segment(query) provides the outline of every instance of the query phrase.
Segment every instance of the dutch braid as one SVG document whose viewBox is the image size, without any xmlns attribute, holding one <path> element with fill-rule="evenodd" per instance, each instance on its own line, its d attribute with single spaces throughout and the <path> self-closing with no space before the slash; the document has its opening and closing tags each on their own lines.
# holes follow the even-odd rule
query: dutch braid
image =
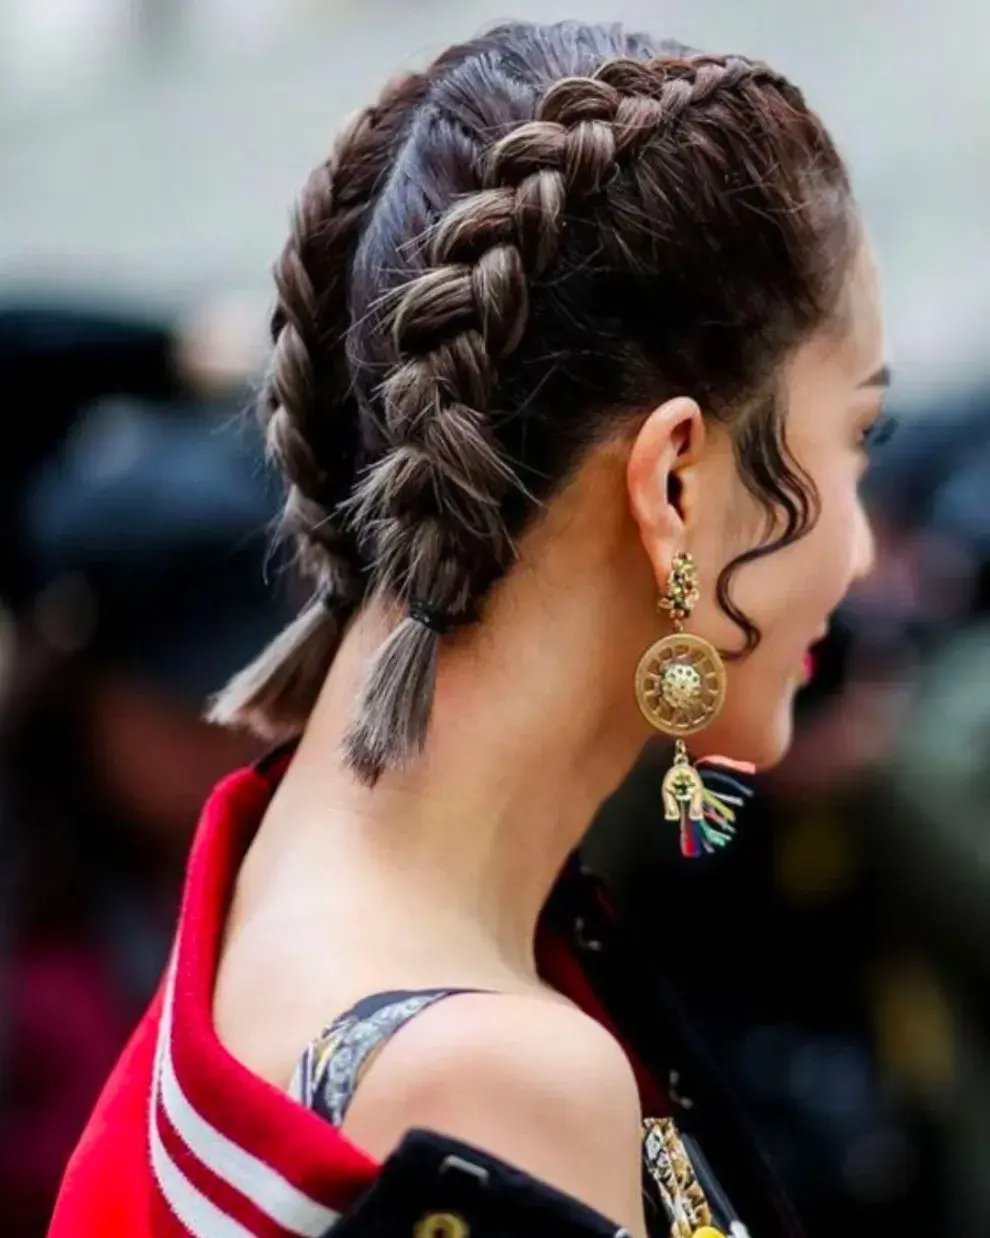
<svg viewBox="0 0 990 1238">
<path fill-rule="evenodd" d="M 371 568 L 373 589 L 407 610 L 371 665 L 346 741 L 347 758 L 362 778 L 373 783 L 386 768 L 406 762 L 423 748 L 432 706 L 438 646 L 444 624 L 423 622 L 423 613 L 441 616 L 451 625 L 470 621 L 485 590 L 511 563 L 515 549 L 505 517 L 506 497 L 523 483 L 497 440 L 499 365 L 520 346 L 528 328 L 531 283 L 545 274 L 559 253 L 567 220 L 607 186 L 643 144 L 674 129 L 721 95 L 771 86 L 797 107 L 802 105 L 800 94 L 768 66 L 741 57 L 689 56 L 644 60 L 610 59 L 589 76 L 559 78 L 544 91 L 530 120 L 516 125 L 479 154 L 476 189 L 441 213 L 423 248 L 422 270 L 401 287 L 391 318 L 392 368 L 380 388 L 382 452 L 364 474 L 343 509 Z"/>
<path fill-rule="evenodd" d="M 341 521 L 336 508 L 352 486 L 359 426 L 346 354 L 349 270 L 361 233 L 410 114 L 430 87 L 427 74 L 410 74 L 390 83 L 376 104 L 359 112 L 336 141 L 332 156 L 312 172 L 296 204 L 289 237 L 274 269 L 278 298 L 270 321 L 274 348 L 270 368 L 259 399 L 259 414 L 269 451 L 290 483 L 280 526 L 283 536 L 295 538 L 299 566 L 315 587 L 314 597 L 299 616 L 254 663 L 237 675 L 211 705 L 211 720 L 242 723 L 272 739 L 299 731 L 309 713 L 336 650 L 345 621 L 363 595 L 363 581 L 353 539 Z"/>
</svg>

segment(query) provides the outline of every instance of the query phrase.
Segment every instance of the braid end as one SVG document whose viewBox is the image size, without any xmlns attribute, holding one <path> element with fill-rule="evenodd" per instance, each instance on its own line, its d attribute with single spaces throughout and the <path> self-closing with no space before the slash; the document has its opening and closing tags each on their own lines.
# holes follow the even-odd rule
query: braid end
<svg viewBox="0 0 990 1238">
<path fill-rule="evenodd" d="M 357 702 L 353 720 L 344 738 L 344 751 L 347 762 L 364 784 L 373 786 L 387 769 L 404 766 L 421 753 L 425 745 L 435 688 L 439 635 L 415 618 L 407 617 L 401 621 L 376 654 Z"/>
<path fill-rule="evenodd" d="M 228 727 L 247 729 L 266 741 L 281 742 L 300 734 L 314 706 L 340 642 L 346 620 L 341 615 L 332 613 L 317 596 L 269 645 L 252 663 L 236 674 L 210 702 L 205 716 L 209 722 Z"/>
</svg>

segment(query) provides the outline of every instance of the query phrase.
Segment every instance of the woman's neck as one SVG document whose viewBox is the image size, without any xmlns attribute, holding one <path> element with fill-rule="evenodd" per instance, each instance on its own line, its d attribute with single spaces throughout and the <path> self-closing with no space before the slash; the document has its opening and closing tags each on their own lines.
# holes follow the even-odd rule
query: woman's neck
<svg viewBox="0 0 990 1238">
<path fill-rule="evenodd" d="M 275 838 L 272 862 L 285 847 L 294 848 L 319 870 L 362 874 L 379 898 L 428 920 L 442 940 L 475 942 L 517 973 L 532 976 L 535 925 L 549 891 L 602 801 L 623 779 L 643 740 L 642 724 L 632 696 L 633 672 L 641 647 L 652 636 L 653 579 L 640 551 L 630 553 L 624 511 L 611 518 L 585 494 L 571 507 L 557 505 L 581 554 L 555 563 L 551 547 L 563 540 L 549 527 L 534 549 L 542 557 L 538 588 L 524 571 L 517 572 L 489 599 L 482 623 L 444 639 L 439 652 L 435 697 L 425 751 L 407 770 L 387 772 L 373 788 L 362 785 L 342 762 L 341 745 L 368 661 L 389 629 L 385 612 L 371 605 L 357 617 L 342 644 L 302 741 L 264 826 Z"/>
<path fill-rule="evenodd" d="M 341 647 L 326 686 L 273 807 L 280 831 L 304 843 L 315 864 L 323 852 L 327 866 L 354 861 L 362 870 L 376 872 L 385 887 L 397 882 L 432 916 L 449 920 L 462 933 L 473 925 L 514 971 L 533 973 L 533 943 L 536 919 L 560 870 L 582 836 L 599 804 L 621 779 L 635 755 L 635 744 L 616 745 L 613 710 L 599 699 L 605 675 L 599 660 L 597 686 L 588 682 L 588 667 L 596 665 L 586 646 L 567 682 L 548 683 L 541 657 L 527 658 L 523 648 L 499 649 L 498 633 L 480 632 L 477 641 L 453 639 L 440 653 L 434 709 L 426 749 L 412 769 L 386 773 L 373 789 L 360 785 L 339 756 L 362 669 L 380 637 L 381 622 L 371 614 L 361 617 Z M 559 644 L 553 660 L 559 666 Z"/>
</svg>

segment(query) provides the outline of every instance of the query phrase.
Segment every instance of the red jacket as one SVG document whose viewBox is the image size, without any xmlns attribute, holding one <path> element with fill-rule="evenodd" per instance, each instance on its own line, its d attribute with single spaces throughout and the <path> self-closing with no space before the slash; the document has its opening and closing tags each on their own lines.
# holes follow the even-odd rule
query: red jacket
<svg viewBox="0 0 990 1238">
<path fill-rule="evenodd" d="M 320 1235 L 374 1183 L 380 1167 L 327 1122 L 244 1068 L 220 1043 L 211 1021 L 211 995 L 226 913 L 240 861 L 272 794 L 277 768 L 261 766 L 236 773 L 220 784 L 206 804 L 192 852 L 171 963 L 158 993 L 110 1077 L 66 1171 L 48 1238 L 284 1238 Z M 615 1031 L 565 939 L 547 923 L 541 927 L 539 954 L 546 979 Z M 665 1093 L 635 1060 L 646 1112 L 666 1112 Z"/>
</svg>

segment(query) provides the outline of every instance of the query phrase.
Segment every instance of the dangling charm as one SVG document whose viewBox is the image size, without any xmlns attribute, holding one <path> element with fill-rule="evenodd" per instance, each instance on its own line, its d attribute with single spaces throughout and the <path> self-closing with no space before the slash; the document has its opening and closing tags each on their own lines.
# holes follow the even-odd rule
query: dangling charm
<svg viewBox="0 0 990 1238">
<path fill-rule="evenodd" d="M 729 843 L 735 834 L 736 812 L 753 796 L 753 789 L 724 770 L 729 769 L 743 773 L 756 772 L 753 766 L 715 756 L 702 757 L 698 763 L 702 770 L 692 764 L 683 740 L 676 740 L 673 764 L 664 777 L 662 791 L 666 820 L 678 821 L 681 852 L 686 858 L 696 858 L 705 853 L 709 854 Z"/>
<path fill-rule="evenodd" d="M 700 772 L 692 763 L 683 738 L 707 727 L 721 711 L 725 696 L 726 678 L 724 664 L 717 650 L 707 641 L 682 630 L 699 597 L 697 569 L 691 555 L 681 552 L 674 557 L 666 594 L 658 606 L 669 612 L 675 631 L 652 644 L 640 659 L 635 678 L 636 697 L 642 713 L 657 730 L 676 737 L 674 760 L 661 785 L 665 819 L 678 822 L 682 855 L 696 857 L 724 846 L 734 835 L 736 812 L 752 794 L 752 790 L 724 771 L 753 772 L 752 767 L 720 757 L 704 758 L 702 763 L 712 767 Z"/>
<path fill-rule="evenodd" d="M 700 854 L 702 847 L 700 832 L 704 824 L 704 785 L 698 772 L 691 763 L 683 739 L 676 740 L 673 764 L 664 777 L 662 785 L 662 795 L 665 819 L 679 824 L 681 854 L 692 859 Z"/>
<path fill-rule="evenodd" d="M 753 773 L 754 767 L 715 756 L 704 757 L 697 764 L 706 766 L 702 771 L 692 764 L 683 740 L 678 739 L 675 744 L 674 762 L 663 779 L 662 792 L 666 820 L 678 822 L 682 855 L 691 859 L 725 846 L 735 834 L 736 813 L 753 794 L 752 788 L 724 771 L 727 767 L 739 772 Z"/>
</svg>

